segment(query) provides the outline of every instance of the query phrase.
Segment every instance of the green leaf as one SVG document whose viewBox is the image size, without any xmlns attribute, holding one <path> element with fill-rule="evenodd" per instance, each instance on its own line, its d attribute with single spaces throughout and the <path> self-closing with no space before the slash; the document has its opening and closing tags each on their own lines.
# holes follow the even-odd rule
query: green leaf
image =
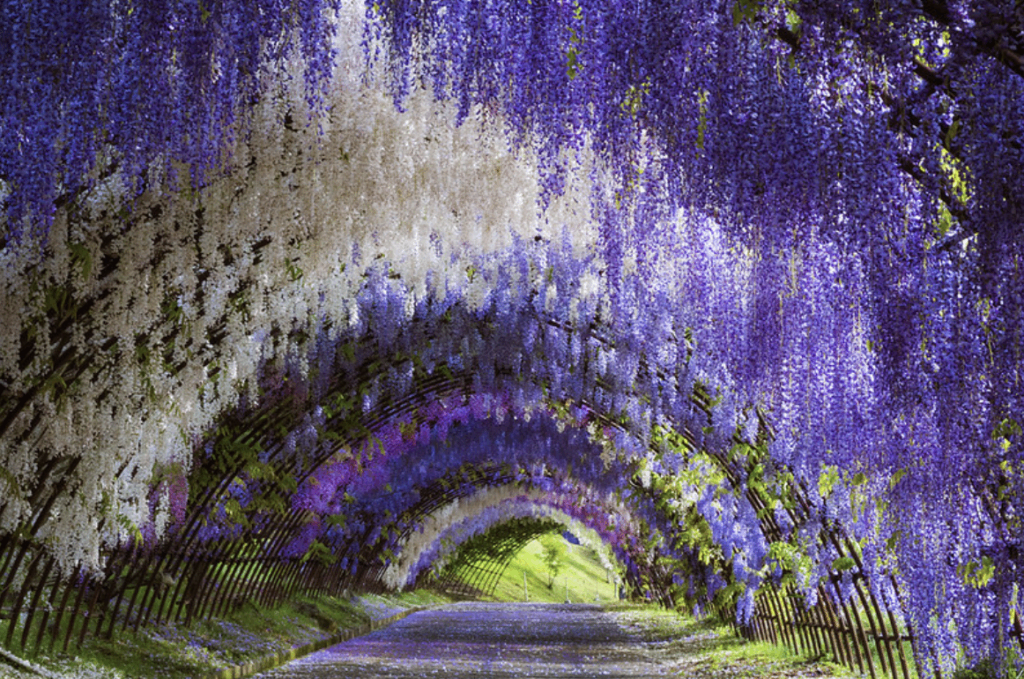
<svg viewBox="0 0 1024 679">
<path fill-rule="evenodd" d="M 840 480 L 838 468 L 835 466 L 828 466 L 819 474 L 818 487 L 819 495 L 824 499 L 830 496 L 835 486 Z"/>
<path fill-rule="evenodd" d="M 802 25 L 802 18 L 791 8 L 787 10 L 786 23 L 788 28 L 795 33 L 799 31 Z"/>
<path fill-rule="evenodd" d="M 73 242 L 69 246 L 71 253 L 71 258 L 74 263 L 80 264 L 82 268 L 83 278 L 88 279 L 90 276 L 93 262 L 90 250 L 82 244 Z"/>
<path fill-rule="evenodd" d="M 944 147 L 949 150 L 953 140 L 954 140 L 958 133 L 960 128 L 960 120 L 954 119 L 947 130 L 944 140 Z"/>
<path fill-rule="evenodd" d="M 731 9 L 732 17 L 734 25 L 737 26 L 745 22 L 750 22 L 756 19 L 757 15 L 761 8 L 761 3 L 757 0 L 736 0 Z"/>
<path fill-rule="evenodd" d="M 894 489 L 899 482 L 903 478 L 908 474 L 908 470 L 904 468 L 896 471 L 891 478 L 889 483 L 890 489 Z"/>
<path fill-rule="evenodd" d="M 850 570 L 856 567 L 856 561 L 851 557 L 839 557 L 833 561 L 831 566 L 834 571 L 840 572 Z"/>
<path fill-rule="evenodd" d="M 1006 418 L 1001 421 L 994 429 L 992 433 L 992 438 L 997 439 L 1001 438 L 1008 439 L 1016 435 L 1020 435 L 1022 431 L 1021 425 L 1012 418 Z"/>
<path fill-rule="evenodd" d="M 576 48 L 570 48 L 567 53 L 567 74 L 570 80 L 576 79 L 580 71 L 578 63 L 578 54 Z"/>
<path fill-rule="evenodd" d="M 330 549 L 324 544 L 318 540 L 314 540 L 304 555 L 301 557 L 300 562 L 303 563 L 314 559 L 324 564 L 329 565 L 337 561 L 338 557 L 332 553 Z"/>
<path fill-rule="evenodd" d="M 115 518 L 116 523 L 129 534 L 130 539 L 137 544 L 141 544 L 144 540 L 141 530 L 129 519 L 122 514 L 117 514 Z"/>
<path fill-rule="evenodd" d="M 7 491 L 4 495 L 12 496 L 20 500 L 23 498 L 17 479 L 9 470 L 2 466 L 0 466 L 0 481 L 3 481 L 7 487 Z"/>
<path fill-rule="evenodd" d="M 983 556 L 980 563 L 975 561 L 971 561 L 958 567 L 957 571 L 964 583 L 972 587 L 979 589 L 988 585 L 994 577 L 995 569 L 994 563 L 991 558 L 987 556 Z"/>
</svg>

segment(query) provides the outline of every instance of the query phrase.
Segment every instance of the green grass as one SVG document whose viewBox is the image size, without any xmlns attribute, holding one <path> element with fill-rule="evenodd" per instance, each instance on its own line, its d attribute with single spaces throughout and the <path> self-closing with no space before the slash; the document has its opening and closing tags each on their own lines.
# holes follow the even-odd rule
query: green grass
<svg viewBox="0 0 1024 679">
<path fill-rule="evenodd" d="M 115 633 L 112 639 L 89 638 L 71 654 L 40 655 L 29 660 L 47 669 L 60 673 L 84 672 L 84 676 L 99 678 L 136 679 L 143 677 L 158 677 L 162 679 L 184 679 L 200 676 L 221 668 L 258 659 L 327 638 L 339 631 L 364 629 L 372 618 L 382 618 L 402 609 L 448 602 L 447 598 L 429 591 L 414 591 L 392 595 L 361 595 L 350 599 L 329 597 L 314 599 L 300 597 L 274 608 L 263 608 L 248 602 L 226 619 L 199 621 L 188 627 L 180 626 L 149 627 L 135 635 Z M 21 676 L 0 662 L 0 677 Z"/>
<path fill-rule="evenodd" d="M 796 655 L 783 647 L 768 644 L 747 642 L 731 633 L 728 627 L 712 621 L 698 621 L 675 612 L 646 605 L 618 603 L 607 607 L 628 632 L 643 639 L 650 655 L 670 666 L 674 674 L 693 679 L 774 679 L 836 676 L 841 677 L 859 676 L 840 666 L 822 659 Z"/>
<path fill-rule="evenodd" d="M 617 599 L 615 582 L 608 582 L 605 570 L 592 550 L 582 545 L 566 545 L 565 563 L 550 589 L 547 567 L 541 558 L 542 549 L 539 540 L 534 540 L 526 545 L 507 567 L 494 592 L 494 598 L 500 601 L 524 601 L 524 572 L 530 601 L 551 602 L 565 602 L 567 584 L 569 600 L 575 603 L 609 602 Z"/>
</svg>

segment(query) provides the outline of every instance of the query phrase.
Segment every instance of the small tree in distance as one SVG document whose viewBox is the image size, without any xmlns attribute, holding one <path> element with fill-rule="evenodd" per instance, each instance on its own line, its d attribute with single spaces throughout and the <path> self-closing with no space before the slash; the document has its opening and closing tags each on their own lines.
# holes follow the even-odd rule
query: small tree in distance
<svg viewBox="0 0 1024 679">
<path fill-rule="evenodd" d="M 552 590 L 554 581 L 564 564 L 565 554 L 566 551 L 564 542 L 558 534 L 552 533 L 548 533 L 539 538 L 543 549 L 542 558 L 546 566 L 549 577 L 548 587 Z"/>
</svg>

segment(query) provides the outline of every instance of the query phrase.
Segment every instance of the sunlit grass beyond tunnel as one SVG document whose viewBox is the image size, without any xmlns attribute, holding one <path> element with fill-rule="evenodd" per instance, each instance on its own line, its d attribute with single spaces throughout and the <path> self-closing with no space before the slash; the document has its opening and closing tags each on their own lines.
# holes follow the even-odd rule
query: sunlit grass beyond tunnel
<svg viewBox="0 0 1024 679">
<path fill-rule="evenodd" d="M 593 550 L 585 546 L 566 543 L 561 566 L 551 585 L 548 569 L 543 559 L 543 548 L 540 538 L 527 544 L 509 564 L 494 590 L 493 597 L 501 601 L 524 601 L 528 593 L 528 601 L 561 603 L 567 600 L 573 603 L 606 603 L 617 599 L 617 587 L 612 573 L 606 572 Z"/>
</svg>

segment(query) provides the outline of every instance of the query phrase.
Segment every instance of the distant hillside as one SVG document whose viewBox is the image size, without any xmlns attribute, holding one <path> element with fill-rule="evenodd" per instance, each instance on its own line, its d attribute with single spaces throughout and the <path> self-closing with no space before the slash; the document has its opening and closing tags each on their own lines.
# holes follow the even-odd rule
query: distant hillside
<svg viewBox="0 0 1024 679">
<path fill-rule="evenodd" d="M 552 589 L 548 588 L 548 570 L 542 558 L 542 547 L 539 540 L 534 540 L 526 545 L 508 566 L 494 592 L 494 598 L 504 601 L 524 601 L 524 572 L 530 601 L 565 602 L 567 584 L 569 600 L 574 603 L 601 601 L 606 602 L 617 598 L 614 582 L 607 581 L 607 576 L 615 576 L 607 573 L 591 549 L 582 545 L 565 544 L 565 562 L 557 576 Z"/>
</svg>

